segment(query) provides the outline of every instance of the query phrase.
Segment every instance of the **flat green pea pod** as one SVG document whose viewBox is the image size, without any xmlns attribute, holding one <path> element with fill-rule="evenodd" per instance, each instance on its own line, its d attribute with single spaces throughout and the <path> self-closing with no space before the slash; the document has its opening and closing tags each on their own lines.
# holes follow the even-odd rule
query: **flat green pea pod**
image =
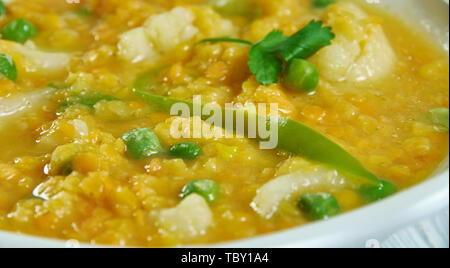
<svg viewBox="0 0 450 268">
<path fill-rule="evenodd" d="M 378 178 L 364 167 L 359 161 L 337 144 L 323 135 L 309 127 L 296 121 L 286 118 L 278 117 L 278 136 L 279 136 L 277 148 L 305 157 L 305 158 L 325 164 L 359 178 L 367 180 L 377 185 L 379 182 Z M 171 107 L 175 104 L 183 103 L 188 105 L 192 115 L 193 113 L 193 104 L 187 101 L 170 98 L 149 93 L 135 88 L 135 95 L 149 104 L 165 112 L 170 112 Z M 270 117 L 265 117 L 261 121 L 269 121 Z M 206 120 L 210 116 L 202 116 L 202 120 Z M 225 129 L 225 122 L 223 119 L 223 127 Z M 234 110 L 234 113 L 243 111 Z M 223 114 L 225 114 L 225 110 L 222 110 Z"/>
<path fill-rule="evenodd" d="M 284 82 L 285 86 L 286 86 L 292 90 L 303 92 L 309 92 L 314 91 L 317 87 L 319 83 L 319 72 L 317 68 L 311 63 L 303 59 L 294 59 L 289 63 L 284 76 Z"/>
<path fill-rule="evenodd" d="M 424 115 L 425 120 L 429 122 L 434 125 L 438 131 L 445 132 L 449 132 L 449 109 L 447 108 L 435 108 L 437 109 L 432 109 L 426 112 Z"/>
<path fill-rule="evenodd" d="M 37 34 L 37 30 L 35 26 L 30 22 L 24 19 L 17 19 L 15 20 L 14 20 L 4 27 L 1 33 L 2 34 L 2 38 L 7 40 L 14 41 L 20 43 L 24 43 L 28 40 L 33 37 Z"/>
<path fill-rule="evenodd" d="M 200 154 L 202 150 L 200 146 L 195 143 L 189 142 L 183 142 L 185 143 L 181 143 L 173 145 L 169 150 L 169 156 L 173 158 L 180 158 L 186 160 L 195 160 Z"/>
<path fill-rule="evenodd" d="M 218 12 L 222 15 L 227 16 L 240 16 L 253 19 L 261 15 L 261 8 L 256 4 L 254 0 L 211 0 L 207 3 L 211 6 Z"/>
<path fill-rule="evenodd" d="M 380 180 L 380 183 L 376 185 L 372 184 L 366 184 L 362 185 L 359 189 L 359 194 L 363 197 L 365 201 L 369 203 L 377 201 L 383 199 L 396 193 L 397 191 L 397 186 L 392 183 L 384 180 Z"/>
<path fill-rule="evenodd" d="M 163 149 L 160 143 L 158 136 L 152 131 L 149 129 L 144 128 L 140 129 L 135 129 L 128 132 L 123 135 L 122 138 L 126 145 L 128 154 L 134 159 L 139 160 L 145 159 L 163 152 Z"/>
<path fill-rule="evenodd" d="M 220 188 L 216 182 L 211 180 L 195 180 L 190 182 L 182 189 L 182 194 L 181 192 L 180 197 L 184 199 L 185 198 L 191 194 L 195 193 L 203 197 L 207 202 L 211 204 L 215 202 L 220 196 Z"/>
<path fill-rule="evenodd" d="M 321 220 L 330 218 L 330 217 L 338 215 L 341 211 L 338 201 L 331 195 L 327 193 L 315 193 L 313 194 L 309 193 L 301 196 L 298 201 L 298 207 L 306 214 L 311 218 L 315 220 Z"/>
<path fill-rule="evenodd" d="M 0 74 L 3 75 L 10 80 L 16 82 L 18 77 L 17 67 L 16 67 L 15 63 L 12 58 L 8 55 L 4 54 L 0 54 Z"/>
</svg>

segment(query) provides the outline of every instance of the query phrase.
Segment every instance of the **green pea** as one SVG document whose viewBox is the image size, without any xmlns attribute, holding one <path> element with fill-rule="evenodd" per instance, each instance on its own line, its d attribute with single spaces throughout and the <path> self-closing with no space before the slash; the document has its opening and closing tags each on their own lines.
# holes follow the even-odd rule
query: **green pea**
<svg viewBox="0 0 450 268">
<path fill-rule="evenodd" d="M 186 142 L 184 143 L 180 143 L 173 146 L 169 149 L 169 156 L 173 158 L 179 158 L 187 160 L 195 160 L 200 154 L 202 150 L 200 146 L 195 143 L 190 142 Z"/>
<path fill-rule="evenodd" d="M 28 21 L 24 19 L 17 19 L 15 20 L 14 20 L 4 27 L 1 33 L 3 39 L 14 41 L 20 43 L 24 43 L 29 39 L 35 36 L 37 32 L 36 28 L 33 24 Z"/>
<path fill-rule="evenodd" d="M 338 1 L 334 0 L 314 0 L 314 4 L 313 2 L 314 7 L 319 8 L 325 8 L 332 4 L 336 3 Z"/>
<path fill-rule="evenodd" d="M 305 92 L 309 92 L 314 91 L 317 87 L 319 83 L 319 73 L 316 67 L 311 63 L 305 60 L 301 59 L 293 59 L 288 65 L 286 72 L 284 76 L 284 85 L 293 90 Z"/>
<path fill-rule="evenodd" d="M 0 74 L 4 75 L 7 78 L 12 81 L 17 81 L 18 75 L 17 68 L 12 58 L 8 55 L 4 54 L 0 54 Z"/>
<path fill-rule="evenodd" d="M 390 182 L 382 180 L 377 184 L 368 184 L 362 185 L 359 189 L 359 193 L 365 200 L 365 201 L 369 203 L 377 201 L 385 198 L 397 192 L 397 188 L 396 185 Z"/>
<path fill-rule="evenodd" d="M 2 0 L 0 0 L 0 16 L 4 16 L 2 15 L 6 14 L 6 7 Z"/>
<path fill-rule="evenodd" d="M 216 182 L 211 180 L 196 180 L 189 182 L 182 190 L 182 194 L 181 192 L 180 197 L 184 199 L 188 196 L 193 193 L 198 194 L 204 198 L 210 204 L 215 202 L 220 196 L 220 188 Z"/>
<path fill-rule="evenodd" d="M 145 159 L 158 154 L 162 152 L 163 150 L 158 137 L 154 132 L 149 129 L 144 128 L 132 130 L 124 134 L 122 138 L 126 145 L 128 154 L 134 159 L 139 160 Z"/>
<path fill-rule="evenodd" d="M 333 196 L 327 193 L 315 193 L 313 194 L 309 193 L 301 196 L 298 201 L 298 207 L 311 218 L 315 220 L 327 219 L 331 217 L 339 214 L 341 210 L 338 201 Z"/>
<path fill-rule="evenodd" d="M 428 111 L 425 115 L 426 119 L 430 122 L 435 125 L 437 129 L 443 132 L 448 132 L 450 127 L 449 124 L 449 109 L 447 108 L 435 108 L 437 109 L 432 109 Z"/>
</svg>

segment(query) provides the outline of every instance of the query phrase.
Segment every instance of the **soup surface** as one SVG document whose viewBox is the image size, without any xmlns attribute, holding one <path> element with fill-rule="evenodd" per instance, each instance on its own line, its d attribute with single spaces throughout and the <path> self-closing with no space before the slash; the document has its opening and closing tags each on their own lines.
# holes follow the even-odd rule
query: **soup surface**
<svg viewBox="0 0 450 268">
<path fill-rule="evenodd" d="M 0 9 L 0 119 L 0 229 L 63 239 L 74 239 L 88 243 L 126 246 L 167 247 L 179 245 L 213 243 L 251 237 L 297 226 L 352 210 L 423 181 L 433 172 L 448 154 L 449 63 L 447 54 L 428 41 L 427 35 L 391 16 L 367 6 L 347 1 L 321 6 L 318 1 L 302 0 L 209 1 L 193 0 L 87 0 L 72 4 L 62 0 L 3 0 Z M 205 137 L 175 137 L 170 130 L 175 121 L 186 123 L 180 127 L 189 134 L 191 125 L 211 126 L 195 118 L 171 116 L 168 110 L 158 108 L 157 102 L 138 95 L 137 91 L 191 102 L 194 96 L 201 96 L 203 103 L 224 106 L 228 104 L 278 104 L 278 109 L 270 112 L 310 127 L 333 144 L 338 144 L 360 162 L 368 172 L 384 180 L 368 183 L 344 163 L 329 164 L 336 151 L 325 152 L 319 157 L 313 157 L 314 146 L 320 143 L 315 135 L 309 136 L 309 153 L 302 154 L 305 132 L 291 130 L 289 145 L 298 149 L 261 149 L 259 142 L 244 135 Z M 290 86 L 288 73 L 293 63 L 261 49 L 260 71 L 264 72 L 281 63 L 278 82 L 265 83 L 248 64 L 257 51 L 254 44 L 276 29 L 289 37 L 306 27 L 313 20 L 333 29 L 330 42 L 298 62 L 320 73 L 317 87 L 310 72 L 301 72 L 293 76 L 295 81 L 301 76 L 300 87 Z M 246 40 L 249 44 L 228 40 L 200 42 L 204 39 L 230 37 Z M 311 91 L 305 81 L 313 81 Z M 215 126 L 212 130 L 220 132 L 222 126 Z"/>
</svg>

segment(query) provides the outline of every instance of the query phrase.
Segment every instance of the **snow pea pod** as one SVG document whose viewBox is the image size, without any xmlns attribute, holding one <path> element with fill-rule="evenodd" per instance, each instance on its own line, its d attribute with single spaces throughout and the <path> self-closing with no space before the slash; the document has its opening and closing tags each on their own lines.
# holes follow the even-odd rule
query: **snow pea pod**
<svg viewBox="0 0 450 268">
<path fill-rule="evenodd" d="M 336 143 L 309 127 L 298 122 L 287 118 L 278 117 L 278 131 L 279 135 L 278 148 L 330 166 L 344 172 L 360 178 L 366 179 L 372 182 L 380 183 L 380 180 L 363 166 L 358 160 Z M 183 103 L 188 105 L 192 114 L 193 110 L 193 104 L 188 101 L 179 100 L 157 95 L 137 89 L 134 90 L 137 97 L 154 106 L 164 111 L 169 112 L 173 104 Z M 202 117 L 203 120 L 209 118 L 209 116 Z M 266 121 L 270 120 L 267 116 Z"/>
<path fill-rule="evenodd" d="M 355 177 L 367 180 L 367 183 L 382 186 L 382 181 L 376 176 L 365 168 L 357 159 L 335 142 L 311 128 L 297 121 L 288 118 L 278 117 L 278 149 L 284 150 L 320 163 L 325 164 Z M 185 103 L 189 108 L 192 115 L 195 105 L 191 102 L 167 97 L 154 94 L 157 74 L 168 67 L 164 66 L 145 73 L 136 79 L 133 90 L 136 96 L 147 103 L 162 111 L 169 112 L 174 104 Z M 248 121 L 248 111 L 242 110 L 233 110 L 234 117 L 239 112 L 244 112 L 245 120 Z M 265 117 L 259 122 L 269 122 L 270 117 L 258 115 L 258 117 Z M 202 120 L 208 119 L 211 115 L 202 115 Z M 225 128 L 225 120 L 222 120 L 223 128 Z M 222 107 L 222 115 L 225 116 L 225 111 Z M 247 130 L 240 134 L 246 136 Z"/>
</svg>

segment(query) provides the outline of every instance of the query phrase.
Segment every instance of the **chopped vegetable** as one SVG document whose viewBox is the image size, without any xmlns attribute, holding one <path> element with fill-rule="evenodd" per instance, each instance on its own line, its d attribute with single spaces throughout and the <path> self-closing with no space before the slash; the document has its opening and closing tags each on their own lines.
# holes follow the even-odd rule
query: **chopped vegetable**
<svg viewBox="0 0 450 268">
<path fill-rule="evenodd" d="M 214 223 L 213 214 L 205 199 L 194 193 L 180 202 L 176 207 L 168 209 L 164 209 L 160 211 L 155 224 L 164 231 L 176 237 L 185 241 L 188 241 L 199 236 L 204 235 L 208 228 Z"/>
<path fill-rule="evenodd" d="M 158 137 L 154 132 L 149 129 L 144 128 L 132 130 L 124 134 L 122 138 L 125 143 L 127 147 L 127 151 L 132 158 L 136 160 L 141 160 L 158 154 L 162 152 L 163 150 Z"/>
<path fill-rule="evenodd" d="M 181 192 L 180 197 L 184 199 L 185 198 L 190 195 L 195 193 L 203 197 L 210 204 L 215 202 L 220 196 L 220 188 L 216 182 L 211 180 L 197 180 L 189 182 L 182 190 L 182 194 Z"/>
<path fill-rule="evenodd" d="M 369 180 L 375 183 L 379 182 L 378 178 L 364 167 L 359 161 L 337 144 L 320 133 L 301 123 L 287 118 L 278 117 L 278 148 L 330 166 L 339 170 L 361 178 Z M 172 105 L 182 103 L 187 103 L 193 115 L 193 104 L 189 102 L 170 98 L 149 93 L 135 88 L 135 93 L 137 97 L 145 101 L 149 104 L 161 110 L 170 112 Z M 201 118 L 205 120 L 209 117 Z"/>
<path fill-rule="evenodd" d="M 210 0 L 209 5 L 213 7 L 216 11 L 225 16 L 240 16 L 252 19 L 253 18 L 257 17 L 261 14 L 261 10 L 259 6 L 255 4 L 254 0 Z"/>
<path fill-rule="evenodd" d="M 316 193 L 314 194 L 305 194 L 300 197 L 298 201 L 298 205 L 300 209 L 310 217 L 315 220 L 327 219 L 340 213 L 340 208 L 339 204 L 336 199 L 332 195 L 325 193 Z"/>
<path fill-rule="evenodd" d="M 186 142 L 184 143 L 180 143 L 173 146 L 169 149 L 169 156 L 175 158 L 181 158 L 187 160 L 194 160 L 200 155 L 201 151 L 202 150 L 200 146 L 195 143 L 190 142 Z"/>
<path fill-rule="evenodd" d="M 17 68 L 12 58 L 8 55 L 4 54 L 0 54 L 0 74 L 4 75 L 7 78 L 12 81 L 17 81 L 18 75 Z"/>
<path fill-rule="evenodd" d="M 368 203 L 377 201 L 381 199 L 383 199 L 397 192 L 397 187 L 392 183 L 387 181 L 381 180 L 380 179 L 380 183 L 376 185 L 372 184 L 366 184 L 361 186 L 359 190 L 360 195 L 365 199 Z"/>
<path fill-rule="evenodd" d="M 284 76 L 284 84 L 288 87 L 293 90 L 308 92 L 312 91 L 316 89 L 319 83 L 319 73 L 316 67 L 311 63 L 305 60 L 301 59 L 293 59 L 289 64 L 287 68 L 286 72 Z"/>
<path fill-rule="evenodd" d="M 61 102 L 60 112 L 64 112 L 67 108 L 76 105 L 80 105 L 85 106 L 92 109 L 97 103 L 104 100 L 109 101 L 117 100 L 116 98 L 109 95 L 105 95 L 99 92 L 95 91 L 96 92 L 88 91 L 84 91 L 80 93 L 69 97 L 68 97 Z"/>
<path fill-rule="evenodd" d="M 313 2 L 314 7 L 319 8 L 325 8 L 332 4 L 336 3 L 338 1 L 334 0 L 314 0 L 314 4 Z"/>
<path fill-rule="evenodd" d="M 425 119 L 431 123 L 435 125 L 438 130 L 444 132 L 448 132 L 449 130 L 449 109 L 447 108 L 435 108 L 437 109 L 432 109 L 425 113 Z"/>
<path fill-rule="evenodd" d="M 37 32 L 37 30 L 35 26 L 30 22 L 24 19 L 17 19 L 15 20 L 14 20 L 4 27 L 1 33 L 3 39 L 14 41 L 20 43 L 24 43 L 29 39 L 35 36 Z"/>
<path fill-rule="evenodd" d="M 2 15 L 6 14 L 6 7 L 2 0 L 0 0 L 0 16 L 4 16 Z"/>
<path fill-rule="evenodd" d="M 50 163 L 49 168 L 50 175 L 69 175 L 72 171 L 72 162 L 75 157 L 83 150 L 83 146 L 79 144 L 75 143 L 68 144 L 62 145 L 56 148 L 52 154 Z"/>
</svg>

